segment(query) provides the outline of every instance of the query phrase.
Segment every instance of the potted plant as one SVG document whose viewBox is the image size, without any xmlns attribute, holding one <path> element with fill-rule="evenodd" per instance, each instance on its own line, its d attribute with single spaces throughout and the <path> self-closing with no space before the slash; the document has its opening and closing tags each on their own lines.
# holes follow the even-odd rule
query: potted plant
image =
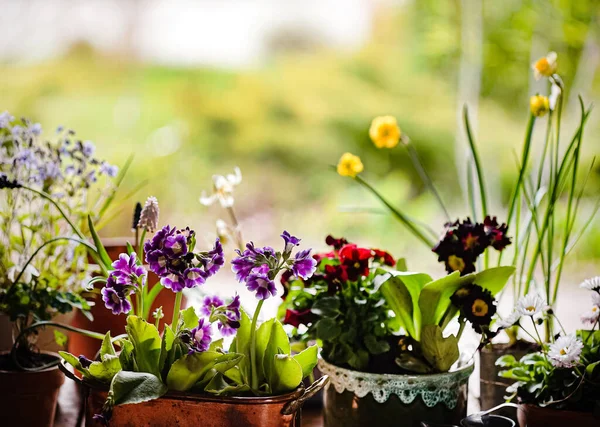
<svg viewBox="0 0 600 427">
<path fill-rule="evenodd" d="M 592 329 L 582 329 L 570 334 L 565 331 L 559 321 L 560 332 L 547 343 L 541 337 L 540 326 L 545 318 L 554 317 L 554 313 L 540 294 L 532 293 L 519 299 L 511 316 L 504 321 L 502 327 L 517 326 L 538 343 L 539 350 L 525 355 L 518 360 L 513 355 L 505 355 L 496 362 L 501 369 L 500 376 L 515 381 L 506 391 L 509 396 L 509 400 L 516 399 L 519 404 L 518 419 L 522 427 L 577 425 L 583 427 L 600 425 L 600 276 L 584 281 L 581 286 L 591 292 L 592 303 L 580 317 L 585 326 Z"/>
<path fill-rule="evenodd" d="M 514 270 L 510 267 L 500 267 L 462 275 L 457 271 L 436 281 L 426 274 L 406 272 L 403 259 L 397 263 L 390 254 L 382 250 L 365 248 L 329 236 L 325 241 L 332 247 L 330 252 L 316 255 L 317 271 L 311 278 L 289 277 L 285 281 L 287 293 L 283 304 L 284 322 L 293 326 L 298 337 L 306 342 L 317 340 L 322 346 L 322 358 L 319 362 L 319 369 L 330 377 L 330 385 L 325 389 L 324 416 L 326 426 L 361 426 L 371 423 L 381 426 L 394 426 L 400 418 L 408 425 L 422 421 L 437 423 L 458 423 L 466 414 L 467 380 L 473 369 L 471 358 L 460 358 L 458 342 L 468 322 L 487 340 L 490 336 L 489 325 L 496 309 L 493 295 L 500 291 Z M 458 316 L 458 331 L 450 333 L 451 320 Z"/>
<path fill-rule="evenodd" d="M 107 275 L 93 279 L 104 284 L 102 292 L 104 304 L 116 314 L 127 313 L 126 335 L 114 338 L 105 335 L 97 361 L 62 352 L 63 359 L 83 375 L 82 385 L 90 390 L 88 398 L 88 425 L 113 422 L 117 425 L 175 424 L 179 425 L 250 426 L 296 426 L 300 424 L 300 409 L 304 401 L 324 385 L 325 378 L 306 390 L 299 386 L 317 363 L 317 348 L 313 346 L 292 357 L 288 338 L 280 322 L 272 319 L 259 325 L 257 321 L 264 300 L 276 294 L 274 280 L 280 272 L 289 270 L 308 279 L 314 271 L 316 262 L 310 256 L 310 250 L 303 250 L 292 256 L 299 239 L 284 232 L 285 247 L 280 253 L 269 247 L 258 248 L 251 242 L 232 262 L 233 272 L 260 301 L 251 319 L 240 307 L 240 298 L 236 295 L 227 304 L 216 296 L 205 298 L 200 317 L 192 307 L 180 310 L 183 289 L 198 288 L 218 272 L 225 262 L 222 246 L 218 238 L 211 250 L 196 252 L 196 233 L 188 227 L 183 229 L 167 226 L 161 229 L 136 252 L 132 246 L 114 262 L 102 256 Z M 163 310 L 154 313 L 154 323 L 148 323 L 144 306 L 148 296 L 146 283 L 147 271 L 140 262 L 144 257 L 151 272 L 159 275 L 162 285 L 176 294 L 173 321 L 164 327 L 161 335 L 157 326 Z M 215 339 L 216 329 L 224 336 L 235 336 L 227 351 L 222 339 Z M 156 216 L 148 220 L 149 230 L 156 228 Z"/>
<path fill-rule="evenodd" d="M 496 205 L 504 204 L 506 215 L 505 231 L 510 227 L 514 230 L 515 242 L 508 256 L 516 270 L 511 282 L 514 302 L 538 286 L 542 289 L 548 305 L 555 305 L 567 257 L 593 220 L 600 204 L 594 203 L 589 216 L 578 222 L 578 215 L 586 198 L 584 190 L 588 177 L 593 170 L 591 165 L 582 181 L 581 154 L 584 128 L 590 112 L 580 98 L 581 116 L 572 138 L 564 142 L 561 127 L 565 86 L 557 72 L 557 54 L 552 52 L 532 64 L 535 78 L 548 80 L 548 95 L 536 94 L 530 98 L 529 118 L 511 192 L 506 198 L 496 195 Z M 502 403 L 504 386 L 497 377 L 498 371 L 493 362 L 503 354 L 523 355 L 532 350 L 532 343 L 525 337 L 518 335 L 518 328 L 508 328 L 494 342 L 481 349 L 481 408 L 488 409 Z M 484 225 L 496 220 L 488 215 L 490 196 L 485 181 L 487 167 L 482 164 L 465 106 L 463 113 L 465 133 L 469 149 L 469 155 L 466 162 L 467 184 L 466 206 L 475 222 L 483 218 Z M 395 118 L 386 116 L 373 119 L 369 134 L 375 146 L 380 149 L 391 149 L 399 145 L 405 148 L 418 173 L 452 226 L 449 211 L 418 155 L 416 145 L 408 136 L 402 133 Z M 339 174 L 350 177 L 375 195 L 408 230 L 428 249 L 434 248 L 436 232 L 426 224 L 415 220 L 402 210 L 394 206 L 361 175 L 364 166 L 358 156 L 346 152 L 340 159 L 337 168 Z M 500 252 L 494 261 L 488 252 L 480 263 L 473 266 L 478 270 L 502 263 L 504 252 Z M 543 143 L 536 154 L 534 143 L 535 128 L 541 126 L 544 133 Z M 544 340 L 549 343 L 554 333 L 553 319 L 547 319 L 544 328 Z M 456 268 L 462 268 L 464 259 L 455 253 L 461 260 L 454 259 Z M 539 271 L 543 274 L 541 280 L 534 275 Z M 450 265 L 438 252 L 439 259 Z"/>
<path fill-rule="evenodd" d="M 79 140 L 73 131 L 59 128 L 53 140 L 43 140 L 41 126 L 26 119 L 16 120 L 7 112 L 0 114 L 0 239 L 0 314 L 11 321 L 12 351 L 0 353 L 0 412 L 3 420 L 9 424 L 38 425 L 52 425 L 59 388 L 65 378 L 57 368 L 58 355 L 39 348 L 39 330 L 29 328 L 35 323 L 51 324 L 50 320 L 75 308 L 88 314 L 90 306 L 81 295 L 90 273 L 87 261 L 87 243 L 82 225 L 86 224 L 88 213 L 94 210 L 96 219 L 106 212 L 124 173 L 117 174 L 118 168 L 94 157 L 94 143 Z M 55 330 L 56 341 L 64 345 L 67 337 Z"/>
</svg>

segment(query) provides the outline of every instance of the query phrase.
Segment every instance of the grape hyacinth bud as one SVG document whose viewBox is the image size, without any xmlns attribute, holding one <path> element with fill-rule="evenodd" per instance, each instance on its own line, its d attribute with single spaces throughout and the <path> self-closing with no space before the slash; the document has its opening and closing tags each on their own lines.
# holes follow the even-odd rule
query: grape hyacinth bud
<svg viewBox="0 0 600 427">
<path fill-rule="evenodd" d="M 137 224 L 137 228 L 144 228 L 153 234 L 158 227 L 159 213 L 159 207 L 158 202 L 156 198 L 152 196 L 148 197 L 142 210 L 141 211 L 140 218 Z"/>
<path fill-rule="evenodd" d="M 133 231 L 138 228 L 138 223 L 139 225 L 142 209 L 141 202 L 137 202 L 135 206 L 134 211 L 132 225 L 132 231 Z"/>
</svg>

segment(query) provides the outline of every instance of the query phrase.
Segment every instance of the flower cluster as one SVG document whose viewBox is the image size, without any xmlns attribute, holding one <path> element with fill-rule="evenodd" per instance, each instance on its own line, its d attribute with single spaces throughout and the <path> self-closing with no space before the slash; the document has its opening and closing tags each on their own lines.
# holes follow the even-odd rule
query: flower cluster
<svg viewBox="0 0 600 427">
<path fill-rule="evenodd" d="M 215 295 L 216 296 L 206 296 L 203 301 L 203 305 L 200 311 L 202 315 L 208 317 L 211 321 L 218 321 L 218 328 L 222 336 L 233 336 L 240 325 L 240 319 L 241 315 L 240 308 L 240 299 L 237 294 L 229 304 L 225 304 L 221 298 Z"/>
<path fill-rule="evenodd" d="M 277 291 L 274 280 L 279 272 L 289 272 L 295 276 L 304 279 L 309 279 L 315 271 L 317 262 L 311 255 L 311 249 L 300 250 L 292 258 L 292 253 L 295 247 L 299 245 L 300 239 L 284 231 L 281 236 L 285 244 L 283 252 L 277 252 L 270 246 L 256 247 L 253 242 L 248 243 L 244 251 L 237 250 L 238 256 L 232 262 L 232 269 L 238 281 L 245 284 L 248 290 L 255 293 L 256 299 L 263 300 L 276 295 Z"/>
<path fill-rule="evenodd" d="M 215 274 L 224 264 L 225 260 L 222 246 L 217 238 L 214 247 L 210 251 L 198 253 L 193 252 L 196 240 L 194 231 L 188 228 L 178 230 L 174 227 L 167 225 L 157 232 L 152 239 L 148 240 L 144 245 L 144 250 L 146 254 L 146 260 L 150 270 L 160 277 L 161 284 L 174 292 L 179 292 L 186 288 L 192 288 L 202 285 L 207 279 Z"/>
<path fill-rule="evenodd" d="M 489 330 L 489 326 L 496 311 L 496 302 L 491 292 L 475 284 L 471 284 L 460 288 L 452 295 L 451 300 L 454 305 L 460 310 L 460 315 L 465 319 L 471 323 L 475 331 L 479 333 L 484 333 Z"/>
<path fill-rule="evenodd" d="M 463 221 L 458 220 L 452 223 L 447 223 L 445 233 L 441 239 L 432 250 L 432 251 L 438 255 L 438 261 L 444 262 L 448 272 L 458 271 L 463 275 L 474 272 L 476 260 L 489 246 L 501 252 L 511 241 L 507 234 L 507 224 L 498 224 L 496 217 L 487 216 L 482 223 L 473 223 L 469 217 Z"/>
<path fill-rule="evenodd" d="M 106 307 L 111 310 L 114 314 L 128 313 L 131 309 L 131 304 L 128 297 L 133 293 L 137 291 L 138 287 L 144 284 L 147 276 L 147 271 L 139 264 L 135 251 L 129 255 L 125 254 L 120 254 L 119 259 L 112 263 L 113 270 L 110 273 L 107 279 L 106 284 L 101 291 L 102 297 Z"/>
</svg>

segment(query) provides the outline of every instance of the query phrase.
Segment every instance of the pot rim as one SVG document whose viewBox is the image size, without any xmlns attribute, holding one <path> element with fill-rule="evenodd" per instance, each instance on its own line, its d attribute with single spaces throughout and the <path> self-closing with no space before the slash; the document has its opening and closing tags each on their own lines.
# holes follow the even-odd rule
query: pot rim
<svg viewBox="0 0 600 427">
<path fill-rule="evenodd" d="M 54 365 L 45 369 L 33 371 L 11 370 L 4 370 L 0 369 L 0 374 L 26 374 L 33 375 L 46 372 L 53 370 L 60 369 L 58 364 Z M 53 357 L 60 362 L 62 359 L 58 353 L 44 350 L 40 350 L 39 352 Z M 4 351 L 0 351 L 0 356 L 9 355 L 10 357 L 11 352 L 9 349 Z"/>
<path fill-rule="evenodd" d="M 533 410 L 548 411 L 569 415 L 570 414 L 578 414 L 587 415 L 595 419 L 600 419 L 600 417 L 594 417 L 594 412 L 580 411 L 569 409 L 556 409 L 551 406 L 547 406 L 543 407 L 539 405 L 530 403 L 519 403 L 518 405 L 528 410 L 528 409 L 533 408 Z"/>
</svg>

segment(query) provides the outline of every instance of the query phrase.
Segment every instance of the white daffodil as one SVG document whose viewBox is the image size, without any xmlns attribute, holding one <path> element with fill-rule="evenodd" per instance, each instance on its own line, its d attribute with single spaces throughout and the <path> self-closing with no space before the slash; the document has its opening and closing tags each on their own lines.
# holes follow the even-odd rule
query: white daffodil
<svg viewBox="0 0 600 427">
<path fill-rule="evenodd" d="M 549 77 L 553 75 L 557 70 L 558 63 L 557 62 L 557 56 L 556 52 L 549 52 L 546 56 L 539 59 L 531 65 L 534 73 L 535 80 L 539 80 L 544 77 Z"/>
<path fill-rule="evenodd" d="M 588 290 L 595 291 L 600 291 L 600 276 L 596 276 L 596 277 L 589 278 L 583 281 L 580 285 L 580 287 Z"/>
<path fill-rule="evenodd" d="M 516 324 L 520 319 L 522 315 L 517 309 L 513 310 L 511 314 L 503 319 L 499 317 L 496 323 L 497 324 L 499 328 L 503 329 L 508 328 Z"/>
<path fill-rule="evenodd" d="M 581 316 L 581 320 L 583 324 L 593 325 L 599 320 L 600 316 L 600 294 L 594 292 L 592 295 L 592 307 Z"/>
<path fill-rule="evenodd" d="M 553 83 L 551 87 L 551 92 L 549 98 L 549 104 L 550 110 L 554 111 L 556 107 L 558 99 L 561 94 L 561 89 L 557 84 Z"/>
<path fill-rule="evenodd" d="M 520 315 L 529 316 L 534 316 L 542 312 L 546 305 L 543 299 L 539 294 L 534 292 L 530 292 L 529 294 L 522 297 L 517 301 L 516 310 Z"/>
<path fill-rule="evenodd" d="M 19 283 L 26 283 L 26 284 L 30 283 L 34 276 L 36 277 L 39 276 L 38 270 L 29 263 L 21 275 L 19 279 Z M 7 277 L 10 281 L 10 282 L 14 283 L 22 269 L 21 267 L 15 265 L 11 267 L 7 270 Z"/>
<path fill-rule="evenodd" d="M 208 195 L 203 191 L 200 199 L 200 203 L 206 206 L 212 205 L 216 201 L 218 200 L 223 208 L 228 208 L 233 206 L 234 202 L 233 192 L 235 187 L 241 183 L 242 179 L 241 171 L 238 167 L 234 167 L 234 174 L 227 174 L 226 176 L 220 175 L 213 175 L 213 190 L 212 194 Z"/>
<path fill-rule="evenodd" d="M 556 367 L 561 367 L 568 368 L 572 367 L 578 363 L 583 347 L 583 343 L 573 334 L 559 337 L 554 343 L 550 344 L 548 355 L 552 364 Z"/>
</svg>

